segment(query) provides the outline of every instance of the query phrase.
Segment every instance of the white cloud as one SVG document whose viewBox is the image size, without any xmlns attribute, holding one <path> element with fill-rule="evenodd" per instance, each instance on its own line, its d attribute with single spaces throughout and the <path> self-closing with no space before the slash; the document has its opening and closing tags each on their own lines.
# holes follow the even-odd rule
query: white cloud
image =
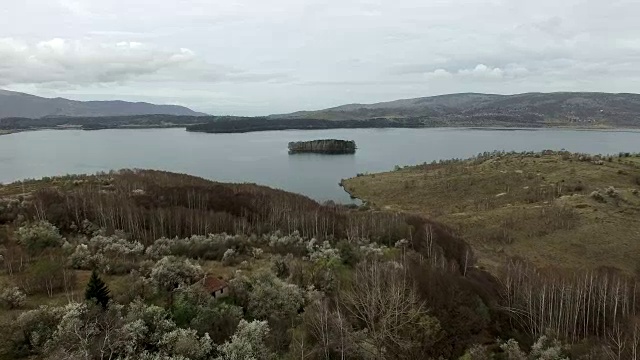
<svg viewBox="0 0 640 360">
<path fill-rule="evenodd" d="M 449 78 L 453 76 L 453 74 L 448 71 L 444 69 L 440 68 L 435 70 L 431 72 L 426 73 L 425 75 L 427 79 L 444 79 Z"/>
<path fill-rule="evenodd" d="M 434 80 L 445 81 L 454 78 L 459 78 L 474 79 L 479 81 L 488 80 L 497 80 L 512 79 L 525 76 L 529 73 L 528 69 L 522 66 L 515 64 L 509 64 L 503 69 L 499 67 L 491 67 L 484 64 L 477 64 L 475 67 L 471 68 L 458 69 L 454 71 L 449 71 L 441 68 L 425 73 L 425 77 L 429 80 Z"/>
<path fill-rule="evenodd" d="M 501 79 L 504 75 L 504 71 L 498 67 L 491 68 L 483 64 L 478 64 L 472 69 L 464 69 L 458 70 L 457 74 L 463 76 L 469 76 L 479 78 Z"/>
<path fill-rule="evenodd" d="M 140 76 L 152 74 L 169 69 L 178 69 L 194 61 L 196 57 L 194 52 L 188 49 L 166 50 L 136 42 L 101 43 L 97 44 L 81 40 L 68 40 L 57 38 L 32 44 L 25 43 L 11 38 L 0 39 L 0 58 L 5 60 L 0 63 L 0 84 L 38 83 L 45 84 L 58 83 L 72 85 L 89 85 L 99 83 L 109 83 L 129 80 Z"/>
<path fill-rule="evenodd" d="M 187 48 L 182 48 L 175 50 L 163 49 L 144 43 L 133 41 L 122 41 L 115 43 L 99 43 L 83 40 L 69 40 L 58 38 L 30 44 L 10 38 L 0 38 L 0 79 L 0 85 L 37 84 L 44 88 L 70 89 L 76 87 L 82 87 L 136 81 L 145 83 L 154 82 L 235 82 L 270 81 L 286 79 L 286 74 L 254 73 L 243 71 L 233 67 L 209 64 L 198 58 L 195 52 Z"/>
</svg>

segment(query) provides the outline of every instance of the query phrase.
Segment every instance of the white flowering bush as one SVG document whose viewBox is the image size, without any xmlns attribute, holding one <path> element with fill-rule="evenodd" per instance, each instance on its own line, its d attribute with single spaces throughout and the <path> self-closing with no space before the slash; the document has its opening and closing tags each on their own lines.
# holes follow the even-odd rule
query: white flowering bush
<svg viewBox="0 0 640 360">
<path fill-rule="evenodd" d="M 32 254 L 40 252 L 46 248 L 63 246 L 62 245 L 64 241 L 57 227 L 46 221 L 39 221 L 19 228 L 16 233 L 19 243 L 27 249 Z"/>
<path fill-rule="evenodd" d="M 254 247 L 254 248 L 251 249 L 251 254 L 253 258 L 259 259 L 263 256 L 264 252 L 264 250 L 263 249 Z"/>
<path fill-rule="evenodd" d="M 51 338 L 57 327 L 60 320 L 64 314 L 64 307 L 59 307 L 40 306 L 38 309 L 26 311 L 20 314 L 17 320 L 18 327 L 25 336 L 25 340 L 29 345 L 34 353 L 39 353 L 43 351 L 45 345 Z"/>
<path fill-rule="evenodd" d="M 25 293 L 21 291 L 18 287 L 12 286 L 14 287 L 8 287 L 3 290 L 0 294 L 0 300 L 10 309 L 20 308 L 24 305 L 26 301 L 26 297 Z"/>
<path fill-rule="evenodd" d="M 43 306 L 38 309 L 24 312 L 17 319 L 16 330 L 25 335 L 23 346 L 33 355 L 40 358 L 46 354 L 47 358 L 74 359 L 181 359 L 198 360 L 211 359 L 215 346 L 207 332 L 201 335 L 194 329 L 179 328 L 171 319 L 170 313 L 161 307 L 146 304 L 141 301 L 134 301 L 126 307 L 112 302 L 107 309 L 84 302 L 80 303 L 71 303 L 64 306 L 51 307 Z"/>
<path fill-rule="evenodd" d="M 237 271 L 235 276 L 230 282 L 231 287 L 234 292 L 236 298 L 242 306 L 246 308 L 251 317 L 262 320 L 271 319 L 271 318 L 284 320 L 296 316 L 298 311 L 304 303 L 304 292 L 298 286 L 288 283 L 277 277 L 273 273 L 268 271 L 258 272 L 247 276 L 244 271 Z"/>
<path fill-rule="evenodd" d="M 269 328 L 266 321 L 259 321 L 255 320 L 249 323 L 245 320 L 241 320 L 234 335 L 232 336 L 231 340 L 218 347 L 220 355 L 216 360 L 238 360 L 242 359 L 263 360 L 269 359 L 271 356 L 267 350 L 265 341 L 269 333 Z"/>
<path fill-rule="evenodd" d="M 93 255 L 89 249 L 88 244 L 78 244 L 73 252 L 69 257 L 69 263 L 73 268 L 78 269 L 89 269 L 93 268 L 94 264 L 94 260 Z"/>
<path fill-rule="evenodd" d="M 73 252 L 69 257 L 69 262 L 72 267 L 78 269 L 92 269 L 97 268 L 106 273 L 126 273 L 135 267 L 137 262 L 141 257 L 144 251 L 144 246 L 138 241 L 133 241 L 117 235 L 107 236 L 99 235 L 91 238 L 88 242 L 78 244 Z"/>
<path fill-rule="evenodd" d="M 167 255 L 182 256 L 192 258 L 221 261 L 226 250 L 230 248 L 236 249 L 240 253 L 248 253 L 251 239 L 243 235 L 229 235 L 225 233 L 219 234 L 210 234 L 206 236 L 199 235 L 195 235 L 188 238 L 180 239 L 176 238 L 172 239 L 164 238 L 159 239 L 146 249 L 146 254 L 153 259 L 159 259 Z"/>
<path fill-rule="evenodd" d="M 296 231 L 291 234 L 283 237 L 279 231 L 272 234 L 263 236 L 263 240 L 270 248 L 271 252 L 285 255 L 289 253 L 300 255 L 305 255 L 307 251 L 309 240 L 299 235 L 299 232 Z"/>
<path fill-rule="evenodd" d="M 177 238 L 173 239 L 165 238 L 167 237 L 162 237 L 162 238 L 155 240 L 153 244 L 146 248 L 145 253 L 148 256 L 152 259 L 158 260 L 164 257 L 172 254 L 171 246 L 174 242 L 181 241 Z"/>
<path fill-rule="evenodd" d="M 163 308 L 155 305 L 148 305 L 139 300 L 129 303 L 127 313 L 124 319 L 126 324 L 125 325 L 126 330 L 133 334 L 137 334 L 131 342 L 134 351 L 147 347 L 157 347 L 162 340 L 165 334 L 175 330 L 177 326 L 170 318 L 170 314 Z"/>
<path fill-rule="evenodd" d="M 405 248 L 409 245 L 409 241 L 405 239 L 399 239 L 394 245 L 395 248 L 401 248 L 399 249 Z"/>
<path fill-rule="evenodd" d="M 372 242 L 368 244 L 360 246 L 360 251 L 363 256 L 368 257 L 382 257 L 387 249 L 387 247 L 383 245 L 381 245 Z"/>
<path fill-rule="evenodd" d="M 570 359 L 563 354 L 564 350 L 563 346 L 556 340 L 550 340 L 545 336 L 541 336 L 532 346 L 529 354 L 521 350 L 517 340 L 511 339 L 500 345 L 501 349 L 505 352 L 507 360 L 566 360 Z"/>
<path fill-rule="evenodd" d="M 310 242 L 308 249 L 310 254 L 309 258 L 312 262 L 324 264 L 328 266 L 338 265 L 341 261 L 340 253 L 338 249 L 332 248 L 331 244 L 327 240 L 318 245 L 314 242 Z"/>
<path fill-rule="evenodd" d="M 175 289 L 182 288 L 192 284 L 203 278 L 203 272 L 200 266 L 187 259 L 183 259 L 172 256 L 168 256 L 163 258 L 157 262 L 151 270 L 150 279 L 157 289 L 168 291 L 172 291 Z"/>
<path fill-rule="evenodd" d="M 166 353 L 175 356 L 181 356 L 191 360 L 207 359 L 213 348 L 213 344 L 208 334 L 205 333 L 202 337 L 199 337 L 195 329 L 188 329 L 178 328 L 168 333 L 164 334 L 159 344 L 160 348 Z"/>
<path fill-rule="evenodd" d="M 222 260 L 223 265 L 229 266 L 234 264 L 236 259 L 237 259 L 237 254 L 235 250 L 231 248 L 230 248 L 225 251 L 223 255 Z"/>
</svg>

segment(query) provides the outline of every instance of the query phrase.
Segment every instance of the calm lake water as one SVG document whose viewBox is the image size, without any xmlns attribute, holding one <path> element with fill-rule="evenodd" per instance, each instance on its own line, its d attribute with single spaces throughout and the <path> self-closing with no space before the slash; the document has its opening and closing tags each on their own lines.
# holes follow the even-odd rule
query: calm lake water
<svg viewBox="0 0 640 360">
<path fill-rule="evenodd" d="M 349 196 L 338 186 L 340 179 L 354 176 L 358 173 L 388 171 L 399 165 L 417 164 L 442 159 L 469 157 L 485 151 L 500 150 L 524 150 L 565 149 L 578 152 L 595 153 L 640 152 L 640 132 L 628 131 L 584 131 L 551 129 L 537 130 L 418 129 L 347 129 L 304 131 L 280 131 L 239 134 L 211 134 L 187 132 L 183 129 L 124 130 L 83 131 L 79 130 L 25 132 L 0 136 L 0 182 L 6 183 L 21 179 L 75 173 L 92 173 L 124 168 L 150 168 L 186 173 L 218 181 L 257 183 L 307 195 L 319 201 L 332 200 L 340 202 L 350 202 Z M 322 138 L 355 139 L 358 149 L 355 155 L 288 154 L 287 142 Z"/>
</svg>

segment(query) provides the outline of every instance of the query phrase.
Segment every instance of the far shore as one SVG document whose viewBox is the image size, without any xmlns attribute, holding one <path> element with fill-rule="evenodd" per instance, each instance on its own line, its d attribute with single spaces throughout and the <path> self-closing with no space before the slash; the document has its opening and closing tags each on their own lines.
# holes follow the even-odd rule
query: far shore
<svg viewBox="0 0 640 360">
<path fill-rule="evenodd" d="M 425 126 L 410 129 L 458 129 L 496 131 L 520 131 L 553 130 L 599 131 L 606 132 L 640 132 L 640 127 L 634 128 L 622 128 L 598 126 L 555 126 L 533 127 L 484 126 L 441 126 L 433 127 Z M 92 131 L 121 129 L 126 130 L 161 129 L 181 128 L 186 130 L 186 126 L 180 125 L 173 124 L 169 125 L 159 125 L 143 126 L 129 125 L 106 127 L 84 128 L 80 126 L 58 126 L 18 129 L 0 129 L 0 136 L 23 132 L 50 130 L 77 130 Z M 231 131 L 218 133 L 202 131 L 190 131 L 195 132 L 214 134 L 245 133 L 271 131 L 303 130 L 308 131 L 320 130 L 349 129 L 405 129 L 408 127 L 402 127 L 386 127 L 382 128 L 378 127 L 348 128 L 337 127 L 329 129 L 277 129 L 246 131 Z"/>
<path fill-rule="evenodd" d="M 0 136 L 3 135 L 8 135 L 14 133 L 20 132 L 24 130 L 1 130 L 0 128 Z"/>
</svg>

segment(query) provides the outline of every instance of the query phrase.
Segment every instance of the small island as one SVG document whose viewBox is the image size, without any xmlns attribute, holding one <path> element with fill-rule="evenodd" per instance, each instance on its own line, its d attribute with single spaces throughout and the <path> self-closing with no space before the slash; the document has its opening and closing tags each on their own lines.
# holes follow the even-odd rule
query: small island
<svg viewBox="0 0 640 360">
<path fill-rule="evenodd" d="M 351 154 L 355 153 L 356 149 L 355 141 L 349 140 L 325 139 L 319 140 L 297 142 L 291 142 L 288 144 L 289 154 L 304 153 L 312 153 L 335 154 Z"/>
</svg>

